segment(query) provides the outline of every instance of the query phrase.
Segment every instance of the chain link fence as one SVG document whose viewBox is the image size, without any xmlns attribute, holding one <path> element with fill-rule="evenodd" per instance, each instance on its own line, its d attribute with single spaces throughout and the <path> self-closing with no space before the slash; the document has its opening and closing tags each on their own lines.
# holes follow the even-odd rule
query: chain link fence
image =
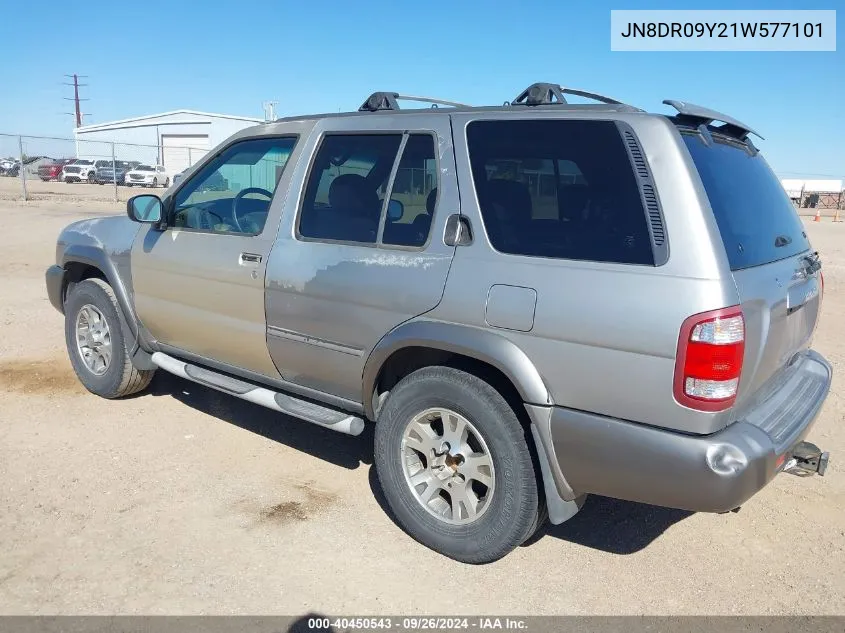
<svg viewBox="0 0 845 633">
<path fill-rule="evenodd" d="M 831 216 L 835 221 L 839 221 L 842 210 L 845 210 L 845 191 L 814 191 L 803 188 L 787 188 L 786 191 L 801 216 L 815 216 L 820 217 Z"/>
<path fill-rule="evenodd" d="M 129 171 L 139 166 L 162 166 L 165 170 L 156 176 L 153 185 L 145 183 L 141 186 L 168 186 L 175 177 L 200 160 L 209 150 L 192 147 L 167 146 L 167 161 L 164 155 L 162 145 L 152 145 L 79 139 L 74 138 L 0 134 L 0 178 L 0 193 L 25 200 L 53 197 L 69 196 L 93 199 L 108 199 L 115 202 L 131 197 L 133 182 Z M 15 193 L 9 178 L 15 178 L 19 184 Z M 99 191 L 93 191 L 92 185 L 99 186 Z"/>
<path fill-rule="evenodd" d="M 0 196 L 26 200 L 67 196 L 77 198 L 119 202 L 133 195 L 132 182 L 126 180 L 126 169 L 140 164 L 152 166 L 161 165 L 165 170 L 162 181 L 156 182 L 159 187 L 169 185 L 176 176 L 201 159 L 209 150 L 192 147 L 179 147 L 167 146 L 167 161 L 162 146 L 58 137 L 5 134 L 0 133 Z M 823 192 L 795 189 L 786 191 L 802 216 L 829 216 L 836 220 L 840 219 L 840 211 L 845 210 L 845 191 Z M 79 174 L 66 174 L 61 163 L 73 159 L 87 160 Z M 422 173 L 407 175 L 415 182 L 419 179 L 421 184 L 428 175 Z M 19 182 L 15 187 L 9 178 L 14 178 Z M 86 185 L 99 185 L 96 191 Z"/>
</svg>

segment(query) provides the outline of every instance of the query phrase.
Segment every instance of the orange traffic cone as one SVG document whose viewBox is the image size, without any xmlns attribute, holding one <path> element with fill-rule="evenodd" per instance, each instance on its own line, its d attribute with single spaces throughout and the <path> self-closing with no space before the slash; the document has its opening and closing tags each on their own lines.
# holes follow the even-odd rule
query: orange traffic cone
<svg viewBox="0 0 845 633">
<path fill-rule="evenodd" d="M 821 208 L 817 207 L 816 214 L 814 218 L 815 223 L 816 222 L 820 222 L 821 220 L 821 216 L 820 209 Z"/>
</svg>

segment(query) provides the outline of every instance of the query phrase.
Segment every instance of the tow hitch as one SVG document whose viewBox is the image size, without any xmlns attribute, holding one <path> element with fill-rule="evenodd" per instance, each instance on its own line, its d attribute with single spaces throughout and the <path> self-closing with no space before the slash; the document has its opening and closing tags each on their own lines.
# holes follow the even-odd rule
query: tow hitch
<svg viewBox="0 0 845 633">
<path fill-rule="evenodd" d="M 809 442 L 802 441 L 792 449 L 791 455 L 787 460 L 783 470 L 788 473 L 803 476 L 809 476 L 815 474 L 824 476 L 829 460 L 829 453 L 821 451 L 817 446 Z"/>
</svg>

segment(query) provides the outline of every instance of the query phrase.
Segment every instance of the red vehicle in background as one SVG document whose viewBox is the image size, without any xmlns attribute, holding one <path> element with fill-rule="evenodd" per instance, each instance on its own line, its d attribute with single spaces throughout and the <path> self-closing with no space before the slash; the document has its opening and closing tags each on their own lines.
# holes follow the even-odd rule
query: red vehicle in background
<svg viewBox="0 0 845 633">
<path fill-rule="evenodd" d="M 38 167 L 38 175 L 42 181 L 56 180 L 60 180 L 63 166 L 71 163 L 76 159 L 70 158 L 65 159 L 58 159 Z"/>
</svg>

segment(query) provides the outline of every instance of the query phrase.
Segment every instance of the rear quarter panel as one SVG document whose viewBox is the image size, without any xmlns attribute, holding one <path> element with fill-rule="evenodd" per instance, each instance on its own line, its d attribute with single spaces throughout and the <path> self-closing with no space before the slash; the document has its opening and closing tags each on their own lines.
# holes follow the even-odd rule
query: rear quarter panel
<svg viewBox="0 0 845 633">
<path fill-rule="evenodd" d="M 730 419 L 726 413 L 703 413 L 689 409 L 674 401 L 672 385 L 680 324 L 690 315 L 738 303 L 738 299 L 714 219 L 701 209 L 710 209 L 703 189 L 679 135 L 667 119 L 655 115 L 590 112 L 536 112 L 530 118 L 565 117 L 625 120 L 634 129 L 648 162 L 659 193 L 669 244 L 669 260 L 660 267 L 590 262 L 509 255 L 495 251 L 486 237 L 472 179 L 464 129 L 472 119 L 519 116 L 513 113 L 452 115 L 462 207 L 475 229 L 475 243 L 457 250 L 441 305 L 428 317 L 486 327 L 485 303 L 492 284 L 507 284 L 532 288 L 538 293 L 533 326 L 527 333 L 503 328 L 492 328 L 519 346 L 535 364 L 556 405 L 693 433 L 708 433 L 725 426 Z"/>
</svg>

